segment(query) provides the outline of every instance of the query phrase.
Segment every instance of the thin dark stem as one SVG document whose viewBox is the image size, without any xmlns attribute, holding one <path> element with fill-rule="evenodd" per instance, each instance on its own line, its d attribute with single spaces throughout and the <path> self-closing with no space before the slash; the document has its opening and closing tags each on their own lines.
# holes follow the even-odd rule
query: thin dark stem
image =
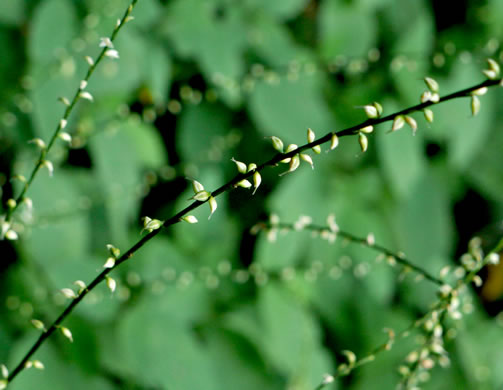
<svg viewBox="0 0 503 390">
<path fill-rule="evenodd" d="M 349 374 L 353 370 L 365 364 L 372 362 L 377 354 L 383 352 L 391 350 L 392 342 L 398 339 L 403 339 L 409 336 L 412 330 L 420 328 L 432 315 L 436 311 L 439 316 L 439 323 L 443 323 L 447 318 L 449 307 L 451 300 L 454 296 L 458 296 L 462 288 L 472 282 L 474 277 L 487 265 L 491 262 L 490 254 L 499 253 L 503 248 L 503 236 L 496 245 L 486 254 L 485 258 L 478 262 L 477 266 L 473 270 L 457 281 L 455 288 L 450 292 L 440 297 L 430 308 L 427 312 L 418 319 L 414 321 L 407 327 L 392 337 L 385 343 L 377 347 L 363 358 L 356 360 L 350 369 L 343 372 L 339 370 L 331 376 L 331 381 L 322 381 L 314 390 L 321 390 L 338 378 Z M 408 385 L 410 381 L 410 376 L 401 381 L 400 385 Z M 418 368 L 418 362 L 415 362 L 411 371 L 411 376 Z M 433 334 L 433 329 L 427 332 L 429 338 L 425 344 L 430 341 Z"/>
<path fill-rule="evenodd" d="M 369 243 L 367 239 L 353 235 L 353 234 L 342 230 L 338 230 L 333 233 L 343 237 L 354 243 L 358 243 L 385 255 L 393 258 L 398 263 L 409 268 L 422 276 L 426 279 L 440 286 L 446 283 L 437 278 L 427 271 L 416 265 L 403 256 L 402 254 L 396 253 L 378 244 Z M 269 223 L 263 223 L 263 228 L 283 228 L 295 230 L 294 225 L 286 223 L 271 224 Z M 310 224 L 302 227 L 303 230 L 315 231 L 316 232 L 330 231 L 330 228 L 326 226 L 319 226 Z"/>
<path fill-rule="evenodd" d="M 9 223 L 11 220 L 13 215 L 23 200 L 28 190 L 40 169 L 43 165 L 44 160 L 51 149 L 54 143 L 63 129 L 62 123 L 60 120 L 47 146 L 41 149 L 40 152 L 39 157 L 28 179 L 25 183 L 22 190 L 15 200 L 16 202 L 14 207 L 8 207 L 6 213 L 5 222 Z M 132 0 L 120 21 L 121 21 L 114 29 L 109 39 L 113 42 L 120 30 L 126 22 L 138 0 Z M 77 90 L 73 98 L 67 106 L 61 119 L 67 121 L 76 104 L 81 98 L 81 93 L 84 89 L 81 84 Z M 92 65 L 89 65 L 88 70 L 83 80 L 86 85 L 100 62 L 105 57 L 108 47 L 104 47 Z"/>
<path fill-rule="evenodd" d="M 438 103 L 426 102 L 405 109 L 381 118 L 369 119 L 358 125 L 347 128 L 338 132 L 331 132 L 320 138 L 310 143 L 303 145 L 292 151 L 287 153 L 278 153 L 269 160 L 259 165 L 256 169 L 246 173 L 237 175 L 228 182 L 212 192 L 211 196 L 216 197 L 234 188 L 242 180 L 250 177 L 257 171 L 261 171 L 267 167 L 271 166 L 275 166 L 282 160 L 292 157 L 301 152 L 312 147 L 329 142 L 334 134 L 339 137 L 357 134 L 359 130 L 366 126 L 373 126 L 384 122 L 393 120 L 397 115 L 404 115 L 413 112 L 418 111 Z M 158 234 L 162 230 L 158 229 L 150 232 L 142 238 L 121 256 L 117 259 L 113 267 L 104 269 L 68 306 L 50 326 L 39 338 L 8 377 L 7 380 L 12 381 L 24 368 L 26 363 L 30 358 L 50 335 L 54 332 L 85 296 L 104 280 L 109 273 L 121 264 L 133 256 L 136 251 L 137 251 Z M 494 86 L 499 84 L 502 80 L 487 80 L 472 87 L 444 96 L 438 102 L 442 102 L 461 97 L 469 96 L 471 92 L 481 88 Z M 181 218 L 193 210 L 207 202 L 195 201 L 170 218 L 163 222 L 162 227 L 166 228 L 175 224 L 181 222 Z M 431 277 L 427 278 L 437 283 L 436 278 Z M 398 255 L 395 260 L 399 261 L 400 257 Z M 138 1 L 134 0 L 132 6 Z M 103 52 L 99 58 L 105 54 Z M 124 15 L 127 16 L 128 12 Z"/>
</svg>

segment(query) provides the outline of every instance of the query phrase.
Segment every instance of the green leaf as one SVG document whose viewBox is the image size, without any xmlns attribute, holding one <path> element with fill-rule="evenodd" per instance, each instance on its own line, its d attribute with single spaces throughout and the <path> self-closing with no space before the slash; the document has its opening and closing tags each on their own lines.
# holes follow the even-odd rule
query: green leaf
<svg viewBox="0 0 503 390">
<path fill-rule="evenodd" d="M 319 384 L 313 380 L 312 371 L 317 372 L 319 381 L 323 373 L 329 369 L 329 361 L 319 357 L 323 354 L 319 336 L 319 331 L 313 319 L 295 298 L 288 292 L 280 286 L 270 283 L 259 291 L 258 303 L 264 329 L 263 336 L 263 348 L 272 364 L 285 374 L 290 382 L 313 387 Z M 313 364 L 316 360 L 317 364 Z"/>
<path fill-rule="evenodd" d="M 149 54 L 150 55 L 144 58 L 149 60 L 145 62 L 147 63 L 142 67 L 147 84 L 152 93 L 153 101 L 156 106 L 161 106 L 166 103 L 168 96 L 171 79 L 172 64 L 169 56 L 164 47 L 160 45 L 150 44 L 148 50 Z"/>
<path fill-rule="evenodd" d="M 189 327 L 180 323 L 173 315 L 175 311 L 180 313 L 187 309 L 186 302 L 170 299 L 169 304 L 150 298 L 128 312 L 121 322 L 119 331 L 121 354 L 116 356 L 121 360 L 120 366 L 127 367 L 127 372 L 132 372 L 147 386 L 161 386 L 175 390 L 203 388 L 210 390 L 220 388 L 215 376 L 211 368 L 211 362 L 206 353 L 204 346 Z M 178 293 L 178 298 L 183 297 L 184 293 Z M 169 298 L 168 294 L 163 298 Z"/>
<path fill-rule="evenodd" d="M 127 245 L 127 228 L 132 218 L 137 218 L 138 206 L 137 201 L 134 195 L 134 190 L 141 181 L 141 175 L 146 169 L 156 167 L 163 163 L 164 158 L 159 137 L 151 126 L 131 121 L 121 122 L 117 128 L 98 133 L 90 139 L 89 145 L 103 197 L 105 198 L 106 214 L 106 220 L 111 229 L 109 241 L 117 245 Z"/>
<path fill-rule="evenodd" d="M 26 6 L 24 0 L 8 0 L 6 1 L 0 2 L 0 23 L 10 25 L 19 25 L 23 20 L 26 16 Z"/>
<path fill-rule="evenodd" d="M 350 4 L 335 0 L 328 0 L 321 3 L 319 11 L 319 27 L 320 49 L 324 58 L 332 61 L 337 55 L 352 56 L 361 56 L 366 54 L 370 48 L 375 47 L 377 36 L 377 28 L 375 16 L 372 12 L 354 1 Z"/>
<path fill-rule="evenodd" d="M 222 18 L 218 17 L 220 3 L 215 1 L 183 0 L 178 0 L 171 3 L 163 28 L 166 35 L 173 43 L 180 56 L 194 58 L 198 61 L 204 73 L 210 77 L 216 73 L 220 73 L 227 77 L 236 78 L 242 74 L 244 67 L 242 56 L 246 42 L 246 32 L 241 15 L 237 7 L 228 7 L 224 9 L 225 14 Z M 185 23 L 189 19 L 192 23 Z"/>
<path fill-rule="evenodd" d="M 406 123 L 403 128 L 395 132 L 388 134 L 385 128 L 380 128 L 376 135 L 378 156 L 393 193 L 400 198 L 410 196 L 412 191 L 417 183 L 425 173 L 426 163 L 423 153 L 422 129 L 418 129 L 417 136 L 413 136 L 410 129 Z M 391 122 L 384 125 L 391 127 Z M 391 108 L 392 112 L 395 109 Z M 414 117 L 417 117 L 417 113 Z"/>
<path fill-rule="evenodd" d="M 207 348 L 207 355 L 218 377 L 219 388 L 232 389 L 252 390 L 261 389 L 276 389 L 278 390 L 283 388 L 273 376 L 269 374 L 266 363 L 255 346 L 239 333 L 218 329 L 209 329 L 205 336 Z"/>
<path fill-rule="evenodd" d="M 503 134 L 497 126 L 490 126 L 491 132 L 488 136 L 489 140 L 478 152 L 474 157 L 471 164 L 467 168 L 467 173 L 471 182 L 475 183 L 480 190 L 485 196 L 493 199 L 501 204 L 503 200 L 503 180 L 501 174 L 501 150 L 503 150 Z"/>
<path fill-rule="evenodd" d="M 264 82 L 259 83 L 250 97 L 249 105 L 252 116 L 260 132 L 266 136 L 277 136 L 282 139 L 285 144 L 292 143 L 302 145 L 305 141 L 307 127 L 311 128 L 318 134 L 323 134 L 335 126 L 325 102 L 322 98 L 320 91 L 321 85 L 321 79 L 315 76 L 305 76 L 296 81 L 289 81 L 283 78 L 277 85 L 271 85 Z"/>
<path fill-rule="evenodd" d="M 425 87 L 422 79 L 426 76 L 429 70 L 427 61 L 421 60 L 421 56 L 425 56 L 432 52 L 434 46 L 435 28 L 432 18 L 423 1 L 406 1 L 393 4 L 387 10 L 386 14 L 389 28 L 392 29 L 387 36 L 397 41 L 392 42 L 393 52 L 396 56 L 391 64 L 392 78 L 394 85 L 403 96 L 404 105 L 410 105 L 419 103 L 420 96 Z"/>
<path fill-rule="evenodd" d="M 211 156 L 211 149 L 217 149 L 216 157 L 221 160 L 222 156 L 221 148 L 216 145 L 227 143 L 225 138 L 228 134 L 231 126 L 231 117 L 227 111 L 223 110 L 221 106 L 201 103 L 203 104 L 195 106 L 188 105 L 179 120 L 177 129 L 181 150 L 185 159 L 201 168 L 207 165 L 208 161 Z"/>
<path fill-rule="evenodd" d="M 256 10 L 259 10 L 261 12 L 265 12 L 278 19 L 283 20 L 290 19 L 294 17 L 300 13 L 308 4 L 308 0 L 295 0 L 279 1 L 257 0 L 248 0 L 244 2 L 248 7 L 252 7 Z"/>
<path fill-rule="evenodd" d="M 494 110 L 494 91 L 490 90 L 486 95 L 479 97 L 481 102 L 481 110 L 477 116 L 471 118 L 470 98 L 457 99 L 433 108 L 435 119 L 430 133 L 448 142 L 448 161 L 455 168 L 462 171 L 469 168 L 474 158 L 483 146 L 487 144 L 487 138 L 491 129 L 491 121 Z M 458 61 L 454 66 L 451 74 L 448 79 L 440 81 L 440 89 L 446 93 L 457 90 L 461 86 L 471 86 L 481 81 L 481 75 L 479 67 L 472 64 L 464 64 Z"/>
<path fill-rule="evenodd" d="M 134 20 L 133 22 L 135 26 L 139 26 L 142 28 L 152 28 L 156 21 L 164 17 L 164 13 L 165 7 L 159 1 L 155 0 L 144 0 L 140 3 L 138 3 L 133 12 Z M 98 7 L 102 5 L 98 2 Z M 124 4 L 124 9 L 126 6 Z"/>
<path fill-rule="evenodd" d="M 250 44 L 254 51 L 263 59 L 264 63 L 270 64 L 273 70 L 277 68 L 281 69 L 291 61 L 303 64 L 305 60 L 313 60 L 313 53 L 297 44 L 288 28 L 282 24 L 278 24 L 273 18 L 265 14 L 258 13 L 251 22 L 250 31 L 251 40 Z"/>
<path fill-rule="evenodd" d="M 32 60 L 44 64 L 54 60 L 61 49 L 65 49 L 76 33 L 75 25 L 77 26 L 74 9 L 71 3 L 65 0 L 47 0 L 40 3 L 36 9 L 33 18 L 28 45 L 28 52 Z"/>
<path fill-rule="evenodd" d="M 84 279 L 95 274 L 95 266 L 85 260 L 90 237 L 86 219 L 88 214 L 84 211 L 77 211 L 80 198 L 79 188 L 76 184 L 76 175 L 57 168 L 53 177 L 49 177 L 46 172 L 41 171 L 30 188 L 30 197 L 32 198 L 36 215 L 35 224 L 31 229 L 31 233 L 25 244 L 27 254 L 42 266 L 48 277 L 56 286 L 62 286 L 70 284 L 77 279 Z"/>
<path fill-rule="evenodd" d="M 411 261 L 418 263 L 427 270 L 438 269 L 446 262 L 451 249 L 452 242 L 451 240 L 453 227 L 450 214 L 450 207 L 446 193 L 447 189 L 443 187 L 439 179 L 431 175 L 425 175 L 415 185 L 408 198 L 404 199 L 396 210 L 395 225 L 398 246 Z"/>
</svg>

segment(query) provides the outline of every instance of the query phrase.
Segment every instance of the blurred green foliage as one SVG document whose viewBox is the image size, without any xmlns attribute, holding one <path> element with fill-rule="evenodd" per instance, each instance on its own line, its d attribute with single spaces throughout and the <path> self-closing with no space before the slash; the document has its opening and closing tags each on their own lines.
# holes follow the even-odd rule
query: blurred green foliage
<svg viewBox="0 0 503 390">
<path fill-rule="evenodd" d="M 408 129 L 388 135 L 389 124 L 378 126 L 366 154 L 362 154 L 354 137 L 343 138 L 337 151 L 314 157 L 314 172 L 304 163 L 297 172 L 278 178 L 286 166 L 266 170 L 256 196 L 239 188 L 218 198 L 219 208 L 209 222 L 207 206 L 197 209 L 198 225 L 174 225 L 112 274 L 120 285 L 112 297 L 104 285 L 92 292 L 64 324 L 73 331 L 74 344 L 55 334 L 34 356 L 45 364 L 45 371 L 25 370 L 13 383 L 11 389 L 313 389 L 346 358 L 340 352 L 348 348 L 361 357 L 386 340 L 382 327 L 405 328 L 435 300 L 435 286 L 406 277 L 402 281 L 394 269 L 375 261 L 375 252 L 339 241 L 332 245 L 303 231 L 280 235 L 274 244 L 248 233 L 253 225 L 273 213 L 289 223 L 306 214 L 320 225 L 334 212 L 341 228 L 363 237 L 372 231 L 380 244 L 407 254 L 408 258 L 436 275 L 443 266 L 456 264 L 470 237 L 503 217 L 503 151 L 502 92 L 494 88 L 483 97 L 480 115 L 471 119 L 468 98 L 434 107 L 435 121 L 429 125 L 420 114 L 413 114 L 420 126 L 414 138 Z M 265 136 L 277 135 L 286 143 L 304 144 L 307 126 L 320 135 L 362 122 L 364 113 L 356 107 L 378 100 L 387 114 L 417 103 L 427 75 L 439 80 L 441 95 L 479 83 L 486 56 L 502 60 L 502 1 L 462 1 L 454 7 L 427 0 L 139 0 L 132 22 L 121 31 L 115 43 L 121 59 L 103 61 L 88 85 L 95 103 L 80 101 L 68 124 L 74 141 L 70 149 L 58 143 L 49 155 L 55 166 L 54 178 L 41 170 L 28 194 L 34 202 L 33 215 L 24 209 L 16 216 L 21 238 L 16 242 L 0 241 L 0 361 L 12 368 L 38 336 L 28 321 L 36 317 L 50 323 L 66 305 L 56 291 L 79 279 L 90 281 L 105 262 L 107 242 L 125 250 L 140 238 L 140 216 L 164 219 L 186 206 L 192 195 L 188 178 L 200 181 L 210 191 L 236 175 L 231 158 L 259 164 L 275 153 Z M 57 97 L 72 96 L 86 70 L 85 55 L 97 56 L 99 38 L 108 35 L 128 4 L 126 0 L 3 0 L 0 4 L 0 176 L 2 203 L 20 191 L 19 182 L 9 180 L 16 174 L 28 175 L 36 158 L 35 147 L 26 143 L 36 136 L 48 141 L 64 110 Z M 453 326 L 458 336 L 446 344 L 452 361 L 449 369 L 434 368 L 426 388 L 465 388 L 492 389 L 502 386 L 503 332 L 474 293 L 474 313 Z M 330 388 L 391 389 L 400 380 L 396 368 L 415 345 L 412 337 Z M 292 278 L 280 277 L 292 268 L 298 270 Z"/>
</svg>

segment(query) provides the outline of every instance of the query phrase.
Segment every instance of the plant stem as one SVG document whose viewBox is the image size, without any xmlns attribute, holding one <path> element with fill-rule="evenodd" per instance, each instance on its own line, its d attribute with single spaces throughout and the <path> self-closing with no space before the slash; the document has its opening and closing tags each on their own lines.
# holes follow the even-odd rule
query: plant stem
<svg viewBox="0 0 503 390">
<path fill-rule="evenodd" d="M 16 199 L 15 206 L 11 208 L 7 207 L 5 222 L 10 223 L 13 215 L 23 200 L 29 188 L 43 164 L 46 157 L 64 127 L 61 121 L 67 121 L 76 104 L 81 98 L 81 93 L 84 89 L 81 83 L 69 105 L 66 108 L 63 115 L 56 128 L 47 146 L 41 149 L 40 152 L 39 157 L 28 179 L 25 183 L 21 192 Z M 131 4 L 129 5 L 119 23 L 115 27 L 110 37 L 110 41 L 113 42 L 121 28 L 126 22 L 138 0 L 132 0 Z M 98 65 L 105 56 L 106 51 L 110 48 L 104 47 L 93 64 L 90 64 L 86 75 L 83 79 L 84 85 L 86 85 Z"/>
<path fill-rule="evenodd" d="M 358 237 L 348 232 L 341 230 L 339 230 L 332 233 L 343 237 L 354 243 L 358 243 L 385 255 L 393 258 L 398 263 L 409 268 L 422 276 L 426 279 L 440 286 L 446 283 L 434 276 L 427 271 L 416 265 L 407 259 L 403 255 L 394 252 L 378 244 L 370 244 L 366 238 Z M 260 227 L 269 228 L 276 228 L 283 229 L 283 228 L 295 230 L 294 224 L 282 223 L 275 224 L 265 223 L 259 223 Z M 301 229 L 317 232 L 330 231 L 329 227 L 325 226 L 319 226 L 310 224 L 305 226 Z"/>
</svg>

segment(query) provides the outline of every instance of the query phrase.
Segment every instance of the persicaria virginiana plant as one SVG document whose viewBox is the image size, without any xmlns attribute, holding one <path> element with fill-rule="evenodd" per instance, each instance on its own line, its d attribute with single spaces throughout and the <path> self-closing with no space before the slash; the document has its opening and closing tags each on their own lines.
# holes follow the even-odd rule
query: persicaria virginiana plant
<svg viewBox="0 0 503 390">
<path fill-rule="evenodd" d="M 8 103 L 0 111 L 2 208 L 0 212 L 2 273 L 0 335 L 1 389 L 90 388 L 188 389 L 491 388 L 502 384 L 500 371 L 502 331 L 500 254 L 503 250 L 501 166 L 501 59 L 496 1 L 472 6 L 476 22 L 487 29 L 474 33 L 478 44 L 462 46 L 467 33 L 441 25 L 442 12 L 428 2 L 254 1 L 235 3 L 196 0 L 111 2 L 50 0 L 3 5 L 1 42 L 27 28 L 23 50 L 11 47 L 13 60 L 5 65 L 16 76 L 5 80 Z"/>
</svg>

